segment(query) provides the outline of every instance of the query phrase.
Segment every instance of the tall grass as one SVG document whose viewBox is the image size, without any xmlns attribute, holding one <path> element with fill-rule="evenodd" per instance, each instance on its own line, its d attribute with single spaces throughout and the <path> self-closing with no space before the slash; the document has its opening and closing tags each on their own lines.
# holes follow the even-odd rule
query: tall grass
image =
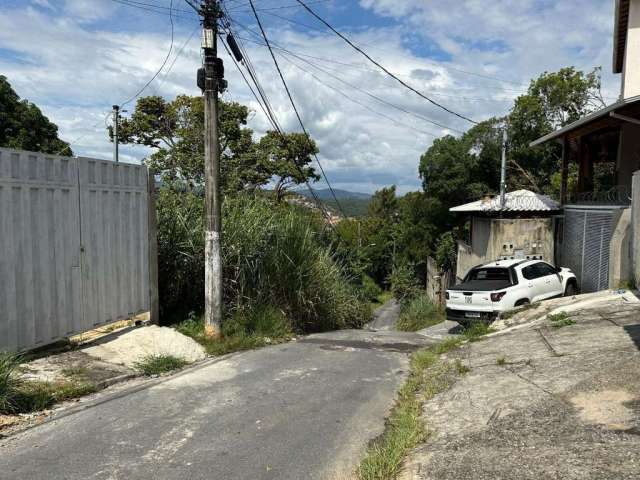
<svg viewBox="0 0 640 480">
<path fill-rule="evenodd" d="M 292 331 L 307 332 L 360 326 L 369 320 L 370 311 L 367 305 L 358 295 L 344 268 L 336 259 L 323 241 L 322 223 L 308 210 L 288 205 L 277 205 L 267 199 L 246 195 L 225 199 L 223 211 L 223 263 L 225 308 L 232 320 L 237 314 L 260 308 L 274 308 L 284 313 Z M 203 247 L 201 199 L 193 194 L 167 191 L 162 192 L 159 201 L 159 221 L 172 224 L 158 231 L 167 236 L 159 242 L 161 289 L 163 315 L 177 311 L 184 319 L 187 310 L 200 311 L 203 305 L 204 252 Z"/>
<path fill-rule="evenodd" d="M 0 352 L 0 413 L 7 413 L 11 411 L 15 408 L 15 399 L 16 393 L 21 384 L 18 372 L 17 372 L 20 362 L 19 356 L 12 354 Z"/>
<path fill-rule="evenodd" d="M 425 293 L 414 298 L 407 303 L 403 304 L 401 310 L 400 317 L 397 322 L 396 327 L 402 331 L 414 332 L 435 325 L 444 321 L 445 317 L 443 311 L 428 298 Z"/>
</svg>

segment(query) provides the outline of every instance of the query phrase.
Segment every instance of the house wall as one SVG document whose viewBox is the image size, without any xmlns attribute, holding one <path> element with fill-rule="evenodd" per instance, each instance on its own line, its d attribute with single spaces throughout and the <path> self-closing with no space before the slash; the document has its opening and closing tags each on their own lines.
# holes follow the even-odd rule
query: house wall
<svg viewBox="0 0 640 480">
<path fill-rule="evenodd" d="M 634 124 L 626 121 L 621 127 L 620 144 L 618 152 L 617 167 L 618 172 L 617 179 L 617 184 L 629 188 L 629 193 L 631 186 L 631 180 L 635 171 L 640 170 L 640 125 Z"/>
<path fill-rule="evenodd" d="M 458 242 L 458 259 L 456 275 L 459 281 L 463 278 L 469 270 L 475 266 L 502 258 L 540 258 L 553 264 L 554 258 L 554 231 L 552 218 L 490 219 L 475 216 L 472 220 L 472 246 L 462 242 Z"/>
<path fill-rule="evenodd" d="M 636 171 L 633 177 L 633 196 L 631 216 L 632 256 L 633 269 L 634 273 L 636 286 L 640 286 L 640 171 Z"/>
<path fill-rule="evenodd" d="M 627 40 L 624 63 L 623 72 L 622 93 L 624 98 L 629 98 L 640 95 L 640 0 L 630 0 L 629 20 Z"/>
</svg>

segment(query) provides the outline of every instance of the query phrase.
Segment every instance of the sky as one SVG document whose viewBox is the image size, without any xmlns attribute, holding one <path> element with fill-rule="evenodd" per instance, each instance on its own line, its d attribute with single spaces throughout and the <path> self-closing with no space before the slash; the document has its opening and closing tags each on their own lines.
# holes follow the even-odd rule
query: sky
<svg viewBox="0 0 640 480">
<path fill-rule="evenodd" d="M 620 78 L 611 74 L 614 0 L 339 0 L 305 0 L 312 9 L 398 77 L 446 108 L 476 121 L 506 114 L 519 94 L 525 92 L 531 78 L 570 65 L 587 71 L 602 66 L 603 90 L 608 103 L 617 100 Z M 164 62 L 170 47 L 173 20 L 173 46 L 165 67 L 142 95 L 161 95 L 170 100 L 179 94 L 200 95 L 194 79 L 201 63 L 198 18 L 185 0 L 0 0 L 0 74 L 5 75 L 19 96 L 37 104 L 49 119 L 58 125 L 61 138 L 71 143 L 76 155 L 110 159 L 113 150 L 106 133 L 112 104 L 124 104 L 148 82 Z M 276 48 L 276 56 L 308 131 L 319 145 L 321 162 L 333 187 L 368 193 L 394 183 L 401 193 L 420 189 L 419 159 L 437 137 L 466 131 L 472 124 L 435 106 L 390 78 L 301 8 L 296 0 L 253 0 L 270 40 Z M 301 131 L 267 49 L 261 43 L 256 22 L 246 0 L 224 0 L 235 36 L 242 41 L 285 131 Z M 231 60 L 222 52 L 229 87 L 223 98 L 247 104 L 251 110 L 249 125 L 257 139 L 271 127 Z M 139 164 L 149 152 L 145 147 L 122 146 L 121 160 Z M 131 113 L 136 99 L 122 107 Z M 317 188 L 326 188 L 326 183 L 318 181 Z"/>
</svg>

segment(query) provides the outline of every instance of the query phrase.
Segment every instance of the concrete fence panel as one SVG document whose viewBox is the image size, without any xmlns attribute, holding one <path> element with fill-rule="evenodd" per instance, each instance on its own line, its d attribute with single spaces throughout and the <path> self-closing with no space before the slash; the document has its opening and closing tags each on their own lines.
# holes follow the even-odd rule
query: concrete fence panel
<svg viewBox="0 0 640 480">
<path fill-rule="evenodd" d="M 6 149 L 0 149 L 0 350 L 22 350 L 40 346 L 149 309 L 148 192 L 146 167 L 138 165 L 119 164 L 92 159 L 66 157 Z"/>
</svg>

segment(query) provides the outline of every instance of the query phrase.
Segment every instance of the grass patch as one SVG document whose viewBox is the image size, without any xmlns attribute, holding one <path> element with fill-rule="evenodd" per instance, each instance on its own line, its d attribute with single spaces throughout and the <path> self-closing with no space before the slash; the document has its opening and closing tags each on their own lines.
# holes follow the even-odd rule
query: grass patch
<svg viewBox="0 0 640 480">
<path fill-rule="evenodd" d="M 403 306 L 398 320 L 396 324 L 396 328 L 401 331 L 414 332 L 440 323 L 444 321 L 445 317 L 442 309 L 432 303 L 430 299 L 425 295 L 420 295 Z"/>
<path fill-rule="evenodd" d="M 484 322 L 474 322 L 468 327 L 463 330 L 462 335 L 463 338 L 471 342 L 479 341 L 487 334 L 495 332 L 496 330 L 490 327 Z"/>
<path fill-rule="evenodd" d="M 80 397 L 96 391 L 96 386 L 90 382 L 82 381 L 62 381 L 58 382 L 26 381 L 20 377 L 19 368 L 22 358 L 17 355 L 2 353 L 0 357 L 0 414 L 15 414 L 26 413 L 43 410 L 50 407 L 59 402 Z"/>
<path fill-rule="evenodd" d="M 204 333 L 204 323 L 202 318 L 189 319 L 177 325 L 176 330 L 194 339 L 204 347 L 208 355 L 217 356 L 229 353 L 257 348 L 272 344 L 288 341 L 293 335 L 291 328 L 284 313 L 272 307 L 257 307 L 250 310 L 239 311 L 225 321 L 222 328 L 223 338 L 218 340 L 207 338 Z"/>
<path fill-rule="evenodd" d="M 71 381 L 51 382 L 37 381 L 24 381 L 16 390 L 13 399 L 13 407 L 7 413 L 26 413 L 40 411 L 51 407 L 56 403 L 81 397 L 97 391 L 97 387 L 93 384 L 89 382 Z"/>
<path fill-rule="evenodd" d="M 566 312 L 558 312 L 560 313 L 548 315 L 547 318 L 550 322 L 552 327 L 557 329 L 576 324 L 576 321 L 570 318 Z"/>
<path fill-rule="evenodd" d="M 189 363 L 183 359 L 171 355 L 159 354 L 145 356 L 139 361 L 134 363 L 134 367 L 143 374 L 147 376 L 157 375 L 173 371 L 182 368 Z"/>
<path fill-rule="evenodd" d="M 504 366 L 507 362 L 507 361 L 505 356 L 501 356 L 496 359 L 496 364 L 500 366 Z"/>
<path fill-rule="evenodd" d="M 371 444 L 357 471 L 357 479 L 362 480 L 383 480 L 395 478 L 399 472 L 406 453 L 429 437 L 421 418 L 422 408 L 425 401 L 448 388 L 457 376 L 469 371 L 460 361 L 452 362 L 441 361 L 440 354 L 458 346 L 462 342 L 458 341 L 444 344 L 414 353 L 411 359 L 411 367 L 409 377 L 399 392 L 396 404 L 388 420 L 384 434 Z"/>
</svg>

